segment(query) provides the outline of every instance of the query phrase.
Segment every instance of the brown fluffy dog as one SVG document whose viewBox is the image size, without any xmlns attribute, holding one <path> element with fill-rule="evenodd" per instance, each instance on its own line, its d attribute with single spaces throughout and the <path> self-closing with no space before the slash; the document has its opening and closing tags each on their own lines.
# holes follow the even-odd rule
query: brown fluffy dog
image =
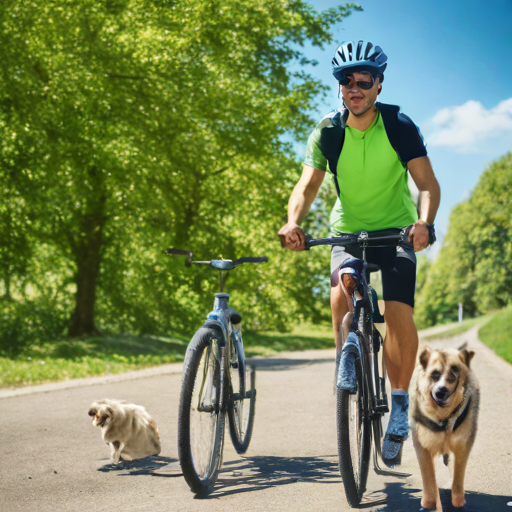
<svg viewBox="0 0 512 512">
<path fill-rule="evenodd" d="M 452 503 L 454 507 L 461 507 L 465 504 L 464 489 L 464 476 L 469 454 L 476 436 L 479 404 L 479 388 L 478 383 L 470 367 L 470 362 L 474 355 L 473 351 L 451 349 L 433 350 L 427 347 L 420 355 L 420 363 L 416 389 L 412 402 L 412 430 L 413 440 L 419 463 L 423 482 L 423 493 L 421 505 L 428 509 L 442 510 L 434 469 L 434 456 L 442 454 L 446 465 L 448 461 L 448 455 L 451 451 L 454 456 L 452 491 Z"/>
<path fill-rule="evenodd" d="M 87 413 L 93 418 L 93 425 L 102 428 L 102 439 L 110 446 L 113 463 L 117 464 L 122 460 L 132 460 L 160 454 L 161 448 L 158 429 L 155 422 L 147 412 L 144 407 L 117 400 L 104 399 L 94 402 Z"/>
</svg>

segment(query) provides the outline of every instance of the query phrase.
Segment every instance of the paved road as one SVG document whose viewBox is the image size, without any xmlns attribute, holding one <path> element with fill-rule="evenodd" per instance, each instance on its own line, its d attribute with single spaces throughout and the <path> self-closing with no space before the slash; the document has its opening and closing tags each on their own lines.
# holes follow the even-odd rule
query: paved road
<svg viewBox="0 0 512 512">
<path fill-rule="evenodd" d="M 181 368 L 179 364 L 122 376 L 65 383 L 14 391 L 0 390 L 0 512 L 134 511 L 290 511 L 349 511 L 337 466 L 335 420 L 335 400 L 333 394 L 333 350 L 283 354 L 279 358 L 259 359 L 257 377 L 258 399 L 254 437 L 247 455 L 241 458 L 234 452 L 227 433 L 223 468 L 215 492 L 207 499 L 194 499 L 178 469 L 176 444 L 176 427 Z M 482 384 L 482 406 L 477 441 L 470 459 L 466 481 L 468 509 L 477 512 L 512 512 L 506 503 L 512 501 L 512 366 L 498 358 L 478 341 L 474 330 L 449 341 L 429 342 L 434 346 L 447 345 L 457 346 L 466 341 L 477 354 L 472 362 Z M 99 429 L 92 427 L 87 411 L 91 401 L 105 397 L 121 398 L 144 405 L 157 422 L 162 440 L 162 456 L 127 463 L 123 469 L 114 469 L 109 463 L 108 447 L 102 442 Z M 403 469 L 412 475 L 405 479 L 376 475 L 371 469 L 364 509 L 371 512 L 415 512 L 419 509 L 420 477 L 412 443 L 405 444 Z M 438 475 L 443 501 L 449 502 L 449 476 L 445 467 L 439 463 Z M 385 504 L 374 503 L 384 498 Z"/>
</svg>

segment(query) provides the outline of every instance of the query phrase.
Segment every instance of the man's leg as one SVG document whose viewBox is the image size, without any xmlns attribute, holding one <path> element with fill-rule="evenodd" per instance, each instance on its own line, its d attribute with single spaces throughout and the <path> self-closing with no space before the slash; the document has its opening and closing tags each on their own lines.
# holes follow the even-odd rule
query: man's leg
<svg viewBox="0 0 512 512">
<path fill-rule="evenodd" d="M 385 306 L 386 334 L 384 345 L 384 354 L 386 366 L 392 389 L 391 398 L 391 412 L 388 426 L 382 449 L 383 460 L 390 467 L 401 463 L 401 453 L 404 440 L 408 438 L 409 430 L 408 416 L 409 398 L 408 391 L 416 360 L 418 344 L 418 337 L 413 318 L 413 308 L 407 304 L 396 301 L 386 301 Z"/>
<path fill-rule="evenodd" d="M 413 318 L 413 308 L 406 304 L 395 301 L 385 301 L 385 310 L 386 334 L 384 345 L 384 354 L 387 372 L 391 385 L 391 390 L 401 390 L 408 391 L 411 378 L 415 367 L 418 347 L 418 336 L 415 324 Z"/>
<path fill-rule="evenodd" d="M 348 306 L 347 299 L 340 285 L 339 280 L 338 272 L 337 270 L 331 273 L 331 305 L 334 337 L 336 349 L 336 353 L 339 354 L 343 345 L 343 341 L 341 331 L 342 322 L 344 317 L 348 311 Z"/>
</svg>

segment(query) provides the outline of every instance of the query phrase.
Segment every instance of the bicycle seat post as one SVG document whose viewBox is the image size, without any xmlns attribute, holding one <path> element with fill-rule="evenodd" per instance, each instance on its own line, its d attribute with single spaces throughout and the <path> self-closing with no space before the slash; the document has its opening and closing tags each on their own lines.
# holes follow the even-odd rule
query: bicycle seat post
<svg viewBox="0 0 512 512">
<path fill-rule="evenodd" d="M 227 271 L 219 271 L 220 290 L 221 293 L 225 292 L 224 291 L 224 287 L 227 276 Z"/>
</svg>

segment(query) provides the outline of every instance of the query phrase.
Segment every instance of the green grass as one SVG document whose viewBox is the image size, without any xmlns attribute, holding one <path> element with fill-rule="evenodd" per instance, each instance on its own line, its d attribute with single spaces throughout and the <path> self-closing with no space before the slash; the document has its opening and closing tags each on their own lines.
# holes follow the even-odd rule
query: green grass
<svg viewBox="0 0 512 512">
<path fill-rule="evenodd" d="M 106 336 L 77 341 L 60 341 L 32 347 L 16 358 L 0 358 L 0 387 L 16 387 L 69 379 L 114 374 L 167 363 L 182 361 L 190 338 L 178 337 L 169 338 L 146 336 L 142 337 L 128 336 L 120 337 Z M 248 331 L 244 332 L 244 344 L 247 357 L 273 355 L 283 351 L 297 351 L 311 349 L 330 348 L 334 346 L 331 326 L 300 326 L 291 333 L 268 332 L 258 333 Z"/>
<path fill-rule="evenodd" d="M 8 358 L 0 357 L 0 387 L 28 385 L 77 378 L 119 373 L 182 360 L 189 340 L 175 338 L 139 337 L 130 336 L 120 337 L 106 336 L 77 341 L 60 341 L 31 347 L 16 358 Z"/>
<path fill-rule="evenodd" d="M 480 340 L 496 352 L 496 354 L 512 364 L 512 308 L 509 307 L 496 315 L 479 329 L 478 335 Z"/>
<path fill-rule="evenodd" d="M 324 325 L 300 325 L 290 333 L 270 332 L 257 333 L 247 331 L 243 333 L 245 353 L 247 357 L 258 356 L 268 356 L 276 354 L 283 351 L 301 351 L 315 349 L 326 349 L 334 347 L 334 341 L 332 327 Z"/>
<path fill-rule="evenodd" d="M 468 319 L 459 324 L 457 324 L 453 327 L 446 329 L 448 330 L 443 331 L 423 337 L 422 339 L 427 340 L 437 339 L 442 338 L 448 338 L 456 336 L 461 334 L 467 331 L 477 325 L 486 322 L 494 316 L 494 313 L 483 316 L 469 319 Z"/>
</svg>

